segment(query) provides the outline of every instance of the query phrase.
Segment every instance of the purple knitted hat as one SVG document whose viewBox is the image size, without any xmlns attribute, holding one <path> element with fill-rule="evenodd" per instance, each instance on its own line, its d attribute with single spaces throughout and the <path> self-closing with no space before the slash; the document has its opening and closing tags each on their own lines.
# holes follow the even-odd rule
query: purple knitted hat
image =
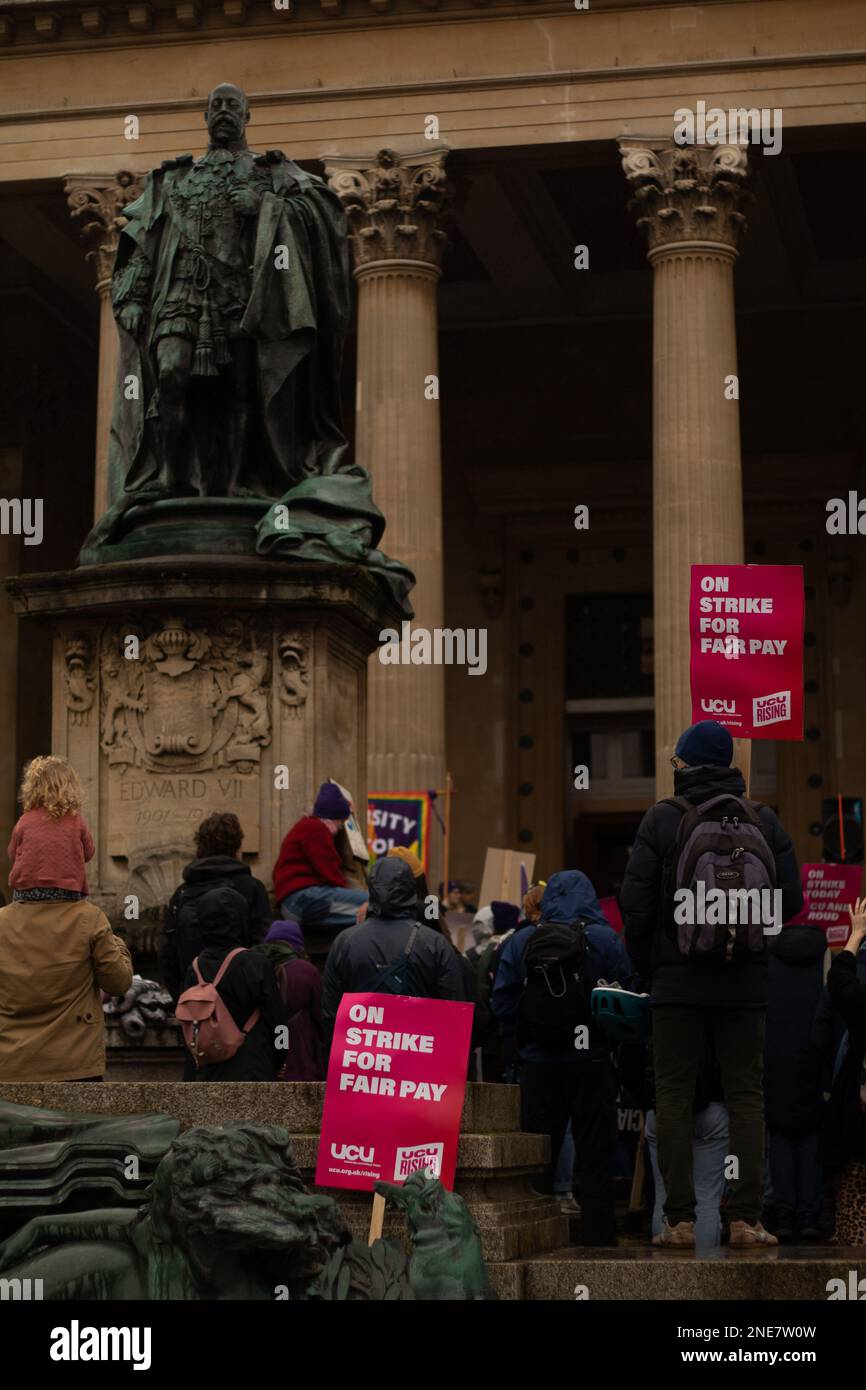
<svg viewBox="0 0 866 1390">
<path fill-rule="evenodd" d="M 300 951 L 304 951 L 305 947 L 303 932 L 299 923 L 293 919 L 283 919 L 273 922 L 265 938 L 265 942 L 282 941 Z"/>
<path fill-rule="evenodd" d="M 314 805 L 312 814 L 317 817 L 339 821 L 347 820 L 351 813 L 351 806 L 334 782 L 326 782 L 321 785 Z"/>
</svg>

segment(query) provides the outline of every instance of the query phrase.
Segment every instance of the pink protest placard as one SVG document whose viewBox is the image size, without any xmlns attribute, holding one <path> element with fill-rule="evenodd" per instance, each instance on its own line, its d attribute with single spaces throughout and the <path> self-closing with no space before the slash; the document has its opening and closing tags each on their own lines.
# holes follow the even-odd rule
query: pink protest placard
<svg viewBox="0 0 866 1390">
<path fill-rule="evenodd" d="M 460 1123 L 464 1098 L 473 1012 L 472 1004 L 390 995 L 392 994 L 344 994 L 338 1010 L 330 1057 L 315 1181 L 317 1185 L 372 1190 L 376 1181 L 401 1181 L 421 1168 L 435 1174 L 449 1190 L 453 1187 Z"/>
<path fill-rule="evenodd" d="M 803 739 L 803 664 L 804 584 L 802 566 L 720 565 L 692 565 L 691 574 L 690 618 L 692 722 L 710 718 L 726 726 L 734 737 L 754 739 L 797 740 Z"/>
<path fill-rule="evenodd" d="M 860 895 L 863 872 L 862 866 L 839 864 L 803 864 L 802 869 L 802 884 L 804 895 L 809 899 L 808 922 L 825 929 L 828 946 L 843 946 L 850 935 L 850 920 L 848 909 Z"/>
</svg>

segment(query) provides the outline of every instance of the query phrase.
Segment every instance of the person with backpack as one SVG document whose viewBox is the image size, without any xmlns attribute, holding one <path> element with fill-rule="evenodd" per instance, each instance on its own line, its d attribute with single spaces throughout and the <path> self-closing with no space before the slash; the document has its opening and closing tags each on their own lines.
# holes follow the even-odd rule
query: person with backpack
<svg viewBox="0 0 866 1390">
<path fill-rule="evenodd" d="M 825 976 L 830 964 L 825 932 L 808 922 L 808 904 L 770 943 L 768 951 L 768 1003 L 765 1046 L 764 1088 L 773 1217 L 769 1224 L 780 1241 L 819 1240 L 821 1233 L 819 1227 L 823 1190 L 823 1174 L 818 1159 L 818 1142 L 823 1110 L 821 1054 L 811 1038 L 811 1029 L 823 992 Z"/>
<path fill-rule="evenodd" d="M 237 816 L 229 812 L 216 812 L 207 816 L 198 826 L 194 838 L 196 856 L 182 871 L 183 882 L 174 892 L 166 909 L 163 938 L 158 957 L 162 981 L 175 1002 L 193 959 L 201 949 L 203 943 L 198 916 L 198 902 L 217 885 L 231 886 L 244 899 L 245 911 L 236 945 L 250 947 L 262 940 L 270 925 L 272 915 L 267 892 L 263 884 L 253 876 L 249 866 L 239 859 L 244 834 Z"/>
<path fill-rule="evenodd" d="M 273 923 L 265 939 L 255 949 L 271 963 L 275 971 L 286 1014 L 288 1031 L 288 1047 L 278 1077 L 280 1081 L 325 1081 L 327 1070 L 327 1058 L 321 1012 L 321 997 L 322 981 L 320 973 L 307 957 L 302 929 L 298 923 L 290 919 L 282 919 Z"/>
<path fill-rule="evenodd" d="M 581 1205 L 581 1244 L 608 1247 L 616 1244 L 613 1167 L 617 1139 L 616 1084 L 610 1046 L 589 1012 L 591 990 L 602 980 L 628 987 L 633 972 L 620 938 L 608 924 L 589 878 L 581 871 L 562 871 L 552 875 L 543 894 L 539 923 L 518 929 L 502 947 L 490 1002 L 500 1022 L 505 1043 L 516 1050 L 521 1096 L 521 1126 L 524 1131 L 551 1136 L 551 1159 L 542 1178 L 544 1191 L 550 1192 L 567 1124 L 571 1119 L 575 1156 L 576 1201 Z"/>
<path fill-rule="evenodd" d="M 680 737 L 673 760 L 675 797 L 660 800 L 644 814 L 628 861 L 620 897 L 627 948 L 644 988 L 651 997 L 659 1165 L 666 1190 L 664 1225 L 654 1244 L 694 1249 L 693 1106 L 697 1073 L 706 1029 L 711 1030 L 729 1116 L 731 1154 L 737 1157 L 739 1176 L 733 1180 L 729 1208 L 731 1246 L 740 1248 L 778 1243 L 760 1223 L 764 1166 L 763 1057 L 767 994 L 767 942 L 778 928 L 753 911 L 754 898 L 745 911 L 731 912 L 729 898 L 722 913 L 705 909 L 709 890 L 720 888 L 770 893 L 779 923 L 796 915 L 804 902 L 793 844 L 771 808 L 746 800 L 743 774 L 731 765 L 734 744 L 726 727 L 706 719 L 689 727 Z"/>
<path fill-rule="evenodd" d="M 325 964 L 322 993 L 322 1011 L 327 1043 L 330 1048 L 339 1003 L 344 993 L 375 992 L 465 1002 L 460 966 L 454 948 L 439 931 L 417 921 L 417 898 L 414 878 L 408 865 L 399 858 L 378 858 L 371 871 L 369 886 L 369 908 L 364 921 L 341 932 L 333 942 Z"/>
<path fill-rule="evenodd" d="M 257 951 L 237 945 L 245 928 L 246 900 L 232 887 L 224 885 L 213 888 L 197 901 L 197 918 L 203 944 L 188 969 L 175 1010 L 188 1051 L 183 1081 L 274 1081 L 287 1058 L 278 1029 L 287 1019 L 272 963 Z"/>
</svg>

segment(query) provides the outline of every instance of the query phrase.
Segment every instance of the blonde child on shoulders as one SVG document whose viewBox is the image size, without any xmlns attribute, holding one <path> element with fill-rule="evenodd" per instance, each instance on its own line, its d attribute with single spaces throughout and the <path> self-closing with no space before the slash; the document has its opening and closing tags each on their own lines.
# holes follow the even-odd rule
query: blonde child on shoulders
<svg viewBox="0 0 866 1390">
<path fill-rule="evenodd" d="M 13 830 L 7 853 L 12 865 L 8 881 L 15 901 L 76 900 L 89 894 L 84 865 L 93 857 L 95 849 L 93 838 L 81 814 L 84 792 L 79 778 L 66 759 L 56 756 L 39 756 L 26 765 L 19 794 L 23 812 Z"/>
</svg>

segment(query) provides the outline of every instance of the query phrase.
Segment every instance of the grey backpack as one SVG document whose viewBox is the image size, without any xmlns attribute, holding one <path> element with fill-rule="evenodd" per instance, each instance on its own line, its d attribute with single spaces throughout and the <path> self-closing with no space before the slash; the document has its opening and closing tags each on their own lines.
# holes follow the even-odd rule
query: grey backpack
<svg viewBox="0 0 866 1390">
<path fill-rule="evenodd" d="M 765 954 L 767 918 L 760 909 L 775 901 L 776 865 L 754 802 L 725 793 L 697 805 L 682 797 L 666 798 L 666 803 L 676 806 L 683 812 L 673 852 L 669 858 L 667 904 L 679 952 L 695 961 L 735 962 Z M 736 900 L 726 896 L 721 921 L 699 920 L 707 915 L 702 909 L 711 890 L 736 891 Z M 678 921 L 675 915 L 676 891 L 684 888 L 693 892 L 696 909 L 692 921 Z"/>
</svg>

